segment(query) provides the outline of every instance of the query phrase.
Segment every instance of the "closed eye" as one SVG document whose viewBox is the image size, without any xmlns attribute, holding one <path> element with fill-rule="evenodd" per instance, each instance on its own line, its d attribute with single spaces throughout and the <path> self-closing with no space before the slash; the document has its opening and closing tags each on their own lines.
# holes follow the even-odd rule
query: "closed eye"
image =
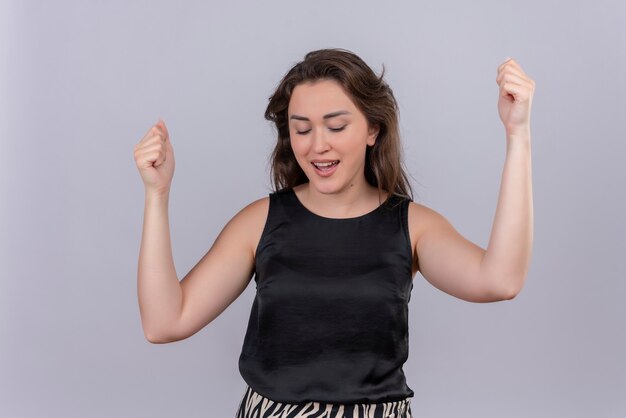
<svg viewBox="0 0 626 418">
<path fill-rule="evenodd" d="M 334 132 L 339 132 L 345 129 L 345 126 L 344 126 L 340 128 L 330 128 L 328 129 Z M 304 135 L 311 131 L 310 130 L 310 129 L 306 131 L 296 131 L 296 133 L 300 135 Z"/>
</svg>

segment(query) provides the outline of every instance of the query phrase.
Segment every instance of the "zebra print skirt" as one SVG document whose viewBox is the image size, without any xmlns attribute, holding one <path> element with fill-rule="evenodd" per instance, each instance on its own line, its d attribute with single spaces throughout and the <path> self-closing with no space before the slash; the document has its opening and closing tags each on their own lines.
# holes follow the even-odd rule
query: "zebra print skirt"
<svg viewBox="0 0 626 418">
<path fill-rule="evenodd" d="M 247 385 L 235 418 L 412 418 L 410 397 L 400 401 L 368 404 L 367 403 L 345 404 L 318 402 L 310 402 L 299 404 L 292 404 L 273 401 L 254 391 L 250 386 Z"/>
</svg>

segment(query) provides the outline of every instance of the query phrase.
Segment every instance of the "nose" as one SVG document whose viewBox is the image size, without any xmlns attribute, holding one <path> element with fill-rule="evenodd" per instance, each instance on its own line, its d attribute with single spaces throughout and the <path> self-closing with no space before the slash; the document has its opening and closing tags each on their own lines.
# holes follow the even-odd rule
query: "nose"
<svg viewBox="0 0 626 418">
<path fill-rule="evenodd" d="M 321 154 L 329 149 L 330 145 L 327 140 L 327 136 L 328 134 L 325 128 L 316 129 L 313 137 L 313 149 L 315 153 Z"/>
</svg>

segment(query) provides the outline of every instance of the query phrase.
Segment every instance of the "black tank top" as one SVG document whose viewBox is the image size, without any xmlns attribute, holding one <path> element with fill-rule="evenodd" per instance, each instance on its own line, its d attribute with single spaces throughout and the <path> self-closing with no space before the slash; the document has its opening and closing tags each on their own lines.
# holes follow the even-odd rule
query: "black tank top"
<svg viewBox="0 0 626 418">
<path fill-rule="evenodd" d="M 412 251 L 408 231 L 408 206 L 410 199 L 392 195 L 376 209 L 361 216 L 343 219 L 322 217 L 308 210 L 299 200 L 292 188 L 287 188 L 269 194 L 269 212 L 256 252 L 255 273 L 256 291 L 239 360 L 239 370 L 246 383 L 258 393 L 276 402 L 301 403 L 312 401 L 334 403 L 376 403 L 396 401 L 415 396 L 407 385 L 402 367 L 408 357 L 408 305 L 413 286 L 412 273 Z"/>
</svg>

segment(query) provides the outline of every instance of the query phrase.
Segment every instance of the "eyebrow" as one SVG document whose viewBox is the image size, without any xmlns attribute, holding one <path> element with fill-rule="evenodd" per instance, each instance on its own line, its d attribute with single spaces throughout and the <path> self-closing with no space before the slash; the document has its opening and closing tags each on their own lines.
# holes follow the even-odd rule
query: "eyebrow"
<svg viewBox="0 0 626 418">
<path fill-rule="evenodd" d="M 323 119 L 327 119 L 341 115 L 346 114 L 351 114 L 351 112 L 344 110 L 340 110 L 342 111 L 338 111 L 327 114 L 323 116 Z M 299 120 L 310 121 L 310 119 L 306 117 L 297 115 L 293 115 L 289 118 L 291 119 L 295 119 Z"/>
</svg>

